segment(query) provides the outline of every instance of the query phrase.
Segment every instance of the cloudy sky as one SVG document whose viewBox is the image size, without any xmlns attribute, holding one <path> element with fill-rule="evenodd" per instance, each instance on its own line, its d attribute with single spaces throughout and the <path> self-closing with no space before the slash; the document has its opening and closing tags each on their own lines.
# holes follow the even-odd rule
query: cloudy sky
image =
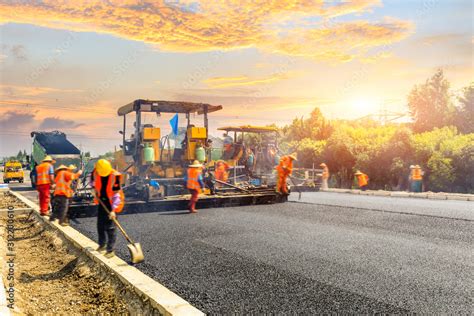
<svg viewBox="0 0 474 316">
<path fill-rule="evenodd" d="M 455 91 L 473 80 L 473 31 L 472 2 L 468 0 L 408 0 L 404 1 L 356 0 L 337 1 L 311 0 L 215 0 L 170 0 L 166 1 L 114 0 L 93 1 L 75 0 L 14 1 L 0 0 L 0 156 L 17 153 L 19 149 L 30 149 L 30 131 L 59 129 L 66 132 L 75 144 L 94 153 L 101 153 L 119 144 L 121 120 L 116 115 L 117 108 L 137 98 L 204 102 L 224 105 L 224 110 L 211 115 L 211 133 L 219 126 L 234 124 L 286 124 L 296 117 L 307 115 L 317 105 L 328 118 L 357 118 L 384 109 L 406 112 L 406 96 L 414 84 L 422 83 L 438 68 L 443 68 Z M 169 130 L 166 116 L 159 119 L 150 116 L 146 118 L 149 123 L 161 123 Z"/>
</svg>

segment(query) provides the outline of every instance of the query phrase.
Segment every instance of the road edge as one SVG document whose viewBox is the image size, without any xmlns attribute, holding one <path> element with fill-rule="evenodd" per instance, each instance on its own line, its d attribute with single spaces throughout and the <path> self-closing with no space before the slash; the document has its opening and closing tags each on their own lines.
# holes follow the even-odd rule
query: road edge
<svg viewBox="0 0 474 316">
<path fill-rule="evenodd" d="M 95 242 L 70 226 L 64 227 L 45 218 L 39 215 L 39 206 L 17 192 L 10 190 L 11 193 L 34 210 L 36 217 L 45 224 L 56 231 L 73 246 L 102 268 L 105 267 L 108 272 L 114 275 L 127 287 L 131 289 L 154 309 L 164 315 L 204 315 L 204 313 L 176 294 L 161 284 L 154 280 L 116 256 L 110 259 L 106 258 L 95 250 L 99 246 Z"/>
<path fill-rule="evenodd" d="M 363 195 L 382 196 L 404 198 L 420 198 L 424 199 L 447 200 L 470 201 L 474 201 L 474 194 L 449 193 L 439 192 L 441 193 L 429 192 L 423 192 L 419 193 L 400 191 L 369 190 L 363 191 L 355 189 L 342 189 L 331 188 L 327 189 L 320 189 L 320 191 L 324 192 L 341 193 L 345 193 Z"/>
</svg>

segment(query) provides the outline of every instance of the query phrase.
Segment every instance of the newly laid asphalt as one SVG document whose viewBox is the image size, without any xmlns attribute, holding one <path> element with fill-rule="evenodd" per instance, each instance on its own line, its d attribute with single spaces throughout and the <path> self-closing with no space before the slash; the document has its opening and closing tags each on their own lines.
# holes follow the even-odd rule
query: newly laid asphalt
<svg viewBox="0 0 474 316">
<path fill-rule="evenodd" d="M 293 195 L 291 203 L 201 210 L 194 215 L 177 212 L 125 215 L 118 217 L 132 237 L 141 243 L 147 260 L 137 267 L 206 313 L 216 314 L 275 313 L 321 313 L 326 312 L 375 313 L 457 313 L 468 314 L 472 312 L 473 275 L 472 252 L 474 202 L 469 202 L 359 196 L 345 193 L 304 193 L 301 202 Z M 82 217 L 74 226 L 89 237 L 96 239 L 96 219 Z M 128 254 L 123 238 L 119 237 L 118 255 L 128 261 Z"/>
</svg>

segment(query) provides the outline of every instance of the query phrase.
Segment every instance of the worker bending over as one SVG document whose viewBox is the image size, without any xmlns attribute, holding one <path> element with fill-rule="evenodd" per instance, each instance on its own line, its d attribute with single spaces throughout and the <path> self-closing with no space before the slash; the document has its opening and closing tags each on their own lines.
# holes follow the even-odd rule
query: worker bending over
<svg viewBox="0 0 474 316">
<path fill-rule="evenodd" d="M 320 166 L 321 167 L 323 168 L 322 179 L 321 189 L 324 190 L 328 189 L 328 180 L 330 176 L 328 167 L 327 166 L 325 163 L 321 163 Z"/>
<path fill-rule="evenodd" d="M 68 167 L 64 165 L 60 165 L 56 170 L 54 197 L 53 203 L 54 205 L 52 214 L 50 218 L 51 221 L 54 221 L 55 219 L 59 219 L 59 224 L 63 226 L 69 226 L 68 213 L 69 199 L 73 197 L 74 192 L 72 188 L 72 184 L 73 180 L 78 179 L 82 173 L 82 169 L 76 173 L 73 172 L 76 167 L 73 164 Z"/>
<path fill-rule="evenodd" d="M 116 239 L 115 225 L 112 219 L 116 218 L 116 214 L 122 211 L 124 204 L 124 197 L 121 185 L 122 175 L 117 171 L 113 169 L 109 161 L 101 159 L 96 162 L 95 168 L 91 176 L 91 182 L 97 198 L 103 202 L 104 206 L 96 200 L 96 204 L 98 204 L 97 223 L 99 248 L 96 250 L 102 253 L 105 251 L 105 257 L 110 258 L 115 255 L 114 250 Z"/>
<path fill-rule="evenodd" d="M 215 179 L 223 182 L 227 182 L 228 180 L 229 175 L 228 172 L 229 166 L 226 162 L 222 160 L 218 160 L 216 163 L 215 168 Z M 223 186 L 219 183 L 216 183 L 216 187 L 218 187 Z"/>
<path fill-rule="evenodd" d="M 189 165 L 185 178 L 186 186 L 190 193 L 191 197 L 188 206 L 190 213 L 197 213 L 196 208 L 196 202 L 197 204 L 199 194 L 204 187 L 204 184 L 202 174 L 202 166 L 197 159 L 192 163 L 194 164 Z"/>
<path fill-rule="evenodd" d="M 287 181 L 288 176 L 291 176 L 293 169 L 293 161 L 297 161 L 296 154 L 297 153 L 293 153 L 293 154 L 281 157 L 280 161 L 276 168 L 277 172 L 277 184 L 276 191 L 281 194 L 288 194 Z"/>
<path fill-rule="evenodd" d="M 368 186 L 369 177 L 365 174 L 358 170 L 357 170 L 355 174 L 355 175 L 357 179 L 360 190 L 365 191 L 367 190 Z"/>
<path fill-rule="evenodd" d="M 410 171 L 410 175 L 411 191 L 414 192 L 422 192 L 422 188 L 423 172 L 420 166 L 419 165 L 415 165 Z"/>
<path fill-rule="evenodd" d="M 53 165 L 55 162 L 51 156 L 47 155 L 42 161 L 43 162 L 36 167 L 36 187 L 39 196 L 40 212 L 41 216 L 45 216 L 49 215 L 48 213 L 51 193 L 49 192 L 53 184 L 54 186 L 54 170 Z"/>
</svg>

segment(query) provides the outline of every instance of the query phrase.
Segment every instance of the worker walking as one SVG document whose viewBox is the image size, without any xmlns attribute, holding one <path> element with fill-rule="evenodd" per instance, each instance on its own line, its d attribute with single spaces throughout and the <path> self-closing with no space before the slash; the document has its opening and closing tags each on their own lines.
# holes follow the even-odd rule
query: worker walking
<svg viewBox="0 0 474 316">
<path fill-rule="evenodd" d="M 365 174 L 363 173 L 359 170 L 357 170 L 355 174 L 355 175 L 357 179 L 360 190 L 365 191 L 367 190 L 368 186 L 369 177 Z"/>
<path fill-rule="evenodd" d="M 96 200 L 96 204 L 98 204 L 97 223 L 99 248 L 97 250 L 101 253 L 105 251 L 105 257 L 110 258 L 115 255 L 114 250 L 116 239 L 116 232 L 114 223 L 112 219 L 116 218 L 117 214 L 123 210 L 125 200 L 121 186 L 122 175 L 117 171 L 113 169 L 109 161 L 103 159 L 99 159 L 91 176 L 91 182 L 96 194 L 96 198 L 98 198 L 103 202 L 104 206 Z"/>
<path fill-rule="evenodd" d="M 202 166 L 197 159 L 192 163 L 194 164 L 189 165 L 185 178 L 186 186 L 190 193 L 191 197 L 188 206 L 190 213 L 197 213 L 196 208 L 196 204 L 198 200 L 199 194 L 204 187 L 204 184 L 202 174 Z"/>
<path fill-rule="evenodd" d="M 229 166 L 226 162 L 222 160 L 218 160 L 216 163 L 215 168 L 215 179 L 223 182 L 227 182 L 229 174 L 228 173 Z M 216 186 L 219 187 L 222 185 L 220 183 L 216 183 Z"/>
<path fill-rule="evenodd" d="M 50 190 L 54 182 L 54 170 L 53 165 L 55 162 L 51 156 L 47 155 L 42 161 L 35 169 L 36 173 L 36 188 L 38 192 L 39 198 L 40 209 L 40 213 L 43 217 L 49 215 L 48 213 L 51 195 Z"/>
<path fill-rule="evenodd" d="M 281 194 L 288 194 L 287 181 L 288 176 L 291 176 L 293 169 L 293 161 L 297 161 L 296 153 L 295 153 L 281 157 L 280 161 L 276 168 L 277 172 L 277 184 L 276 191 Z"/>
<path fill-rule="evenodd" d="M 411 170 L 410 174 L 411 190 L 413 192 L 422 192 L 422 188 L 423 172 L 420 166 L 419 165 L 415 165 Z"/>
<path fill-rule="evenodd" d="M 327 190 L 328 188 L 328 181 L 330 176 L 328 167 L 327 166 L 325 163 L 321 163 L 320 166 L 321 167 L 323 168 L 322 179 L 321 189 L 323 190 Z"/>
<path fill-rule="evenodd" d="M 52 214 L 50 218 L 51 221 L 58 219 L 60 225 L 65 226 L 69 226 L 68 211 L 69 201 L 72 197 L 74 193 L 72 188 L 72 184 L 73 180 L 78 179 L 82 173 L 82 169 L 76 173 L 73 172 L 76 167 L 73 164 L 68 167 L 64 165 L 60 165 L 56 170 L 55 185 L 53 203 L 53 209 Z"/>
</svg>

